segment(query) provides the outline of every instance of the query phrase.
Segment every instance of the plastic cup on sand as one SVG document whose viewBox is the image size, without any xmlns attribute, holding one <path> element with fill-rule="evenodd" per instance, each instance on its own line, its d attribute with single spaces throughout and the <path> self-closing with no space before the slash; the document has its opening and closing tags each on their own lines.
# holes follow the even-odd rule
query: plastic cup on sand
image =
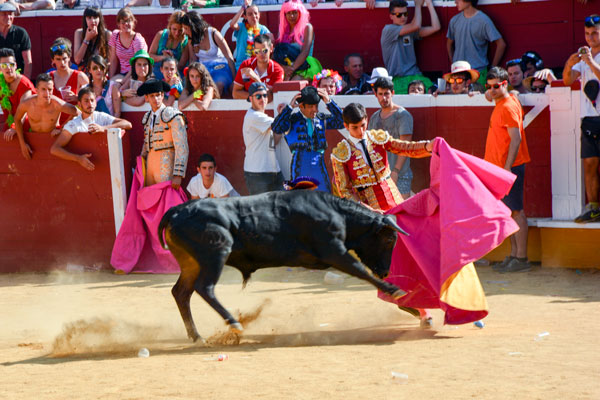
<svg viewBox="0 0 600 400">
<path fill-rule="evenodd" d="M 150 355 L 150 353 L 148 349 L 146 348 L 141 348 L 138 353 L 138 357 L 143 358 L 148 358 Z"/>
<path fill-rule="evenodd" d="M 408 375 L 406 374 L 394 371 L 391 372 L 391 373 L 393 381 L 400 384 L 404 384 L 408 383 L 408 379 L 409 379 Z"/>
<path fill-rule="evenodd" d="M 60 94 L 61 92 L 61 96 L 64 100 L 68 96 L 71 90 L 71 87 L 69 86 L 66 86 L 59 88 Z"/>
</svg>

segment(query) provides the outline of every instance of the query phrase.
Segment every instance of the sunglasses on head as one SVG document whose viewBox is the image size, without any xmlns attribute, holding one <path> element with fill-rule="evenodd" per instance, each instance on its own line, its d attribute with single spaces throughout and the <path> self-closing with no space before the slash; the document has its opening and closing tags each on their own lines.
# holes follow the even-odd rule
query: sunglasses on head
<svg viewBox="0 0 600 400">
<path fill-rule="evenodd" d="M 52 53 L 53 52 L 55 52 L 59 50 L 65 51 L 67 50 L 67 46 L 64 44 L 61 44 L 53 46 L 51 48 Z"/>
<path fill-rule="evenodd" d="M 460 84 L 461 84 L 467 80 L 463 78 L 458 77 L 460 78 L 450 78 L 446 81 L 451 84 L 455 83 Z"/>
<path fill-rule="evenodd" d="M 5 69 L 14 68 L 16 67 L 16 63 L 12 62 L 3 62 L 5 63 L 0 63 L 0 68 Z"/>
<path fill-rule="evenodd" d="M 489 89 L 493 88 L 494 89 L 498 89 L 502 86 L 508 82 L 505 80 L 499 83 L 496 83 L 491 85 L 486 83 L 485 86 L 485 88 L 489 90 Z"/>
<path fill-rule="evenodd" d="M 589 16 L 585 18 L 585 26 L 588 27 L 593 27 L 598 24 L 600 23 L 600 16 L 595 15 L 593 16 Z"/>
<path fill-rule="evenodd" d="M 522 61 L 522 59 L 521 58 L 517 58 L 512 60 L 511 60 L 506 63 L 506 68 L 517 65 L 521 65 Z"/>
<path fill-rule="evenodd" d="M 255 55 L 262 54 L 266 54 L 270 51 L 269 50 L 268 48 L 263 48 L 265 49 L 257 49 L 253 50 L 253 51 Z"/>
<path fill-rule="evenodd" d="M 268 95 L 266 94 L 255 94 L 254 96 L 257 100 L 261 100 L 263 98 L 267 99 Z"/>
<path fill-rule="evenodd" d="M 408 11 L 404 12 L 398 13 L 391 13 L 391 15 L 393 15 L 397 17 L 398 18 L 403 17 L 407 17 L 408 15 Z"/>
</svg>

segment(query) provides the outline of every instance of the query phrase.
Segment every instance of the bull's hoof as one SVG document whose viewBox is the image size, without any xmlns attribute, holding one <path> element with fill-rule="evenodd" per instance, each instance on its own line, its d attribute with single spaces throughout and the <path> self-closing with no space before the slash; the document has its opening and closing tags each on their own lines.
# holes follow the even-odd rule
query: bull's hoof
<svg viewBox="0 0 600 400">
<path fill-rule="evenodd" d="M 391 295 L 393 299 L 397 299 L 396 300 L 403 297 L 407 294 L 407 292 L 401 289 L 398 289 Z"/>
<path fill-rule="evenodd" d="M 242 324 L 238 322 L 230 324 L 230 330 L 235 333 L 237 334 L 241 334 L 243 331 L 244 330 Z"/>
</svg>

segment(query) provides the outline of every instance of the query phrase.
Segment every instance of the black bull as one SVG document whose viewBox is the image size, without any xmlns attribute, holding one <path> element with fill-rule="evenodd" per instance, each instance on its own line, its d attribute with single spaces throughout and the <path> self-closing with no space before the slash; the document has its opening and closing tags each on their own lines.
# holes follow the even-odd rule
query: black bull
<svg viewBox="0 0 600 400">
<path fill-rule="evenodd" d="M 393 217 L 378 214 L 354 202 L 338 198 L 323 192 L 298 190 L 286 192 L 273 192 L 254 196 L 191 201 L 172 208 L 164 215 L 160 223 L 158 233 L 162 245 L 170 250 L 180 265 L 181 273 L 172 291 L 185 325 L 189 337 L 195 341 L 200 338 L 192 318 L 190 306 L 191 295 L 195 291 L 228 322 L 232 329 L 240 332 L 243 326 L 215 299 L 214 288 L 226 264 L 236 268 L 241 272 L 245 284 L 253 272 L 260 268 L 286 266 L 303 266 L 314 269 L 324 269 L 332 267 L 373 284 L 376 288 L 397 298 L 406 293 L 382 279 L 388 274 L 393 249 L 397 239 L 397 232 L 403 232 L 397 225 Z M 348 251 L 353 249 L 360 260 Z"/>
</svg>

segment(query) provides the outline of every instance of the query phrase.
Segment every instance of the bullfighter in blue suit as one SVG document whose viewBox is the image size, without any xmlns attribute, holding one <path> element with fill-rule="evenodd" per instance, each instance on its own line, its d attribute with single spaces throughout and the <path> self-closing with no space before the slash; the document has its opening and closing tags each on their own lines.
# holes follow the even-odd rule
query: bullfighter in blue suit
<svg viewBox="0 0 600 400">
<path fill-rule="evenodd" d="M 325 133 L 326 129 L 343 129 L 342 111 L 339 107 L 327 94 L 323 89 L 317 89 L 308 85 L 295 95 L 290 104 L 284 107 L 271 125 L 274 134 L 285 134 L 286 141 L 292 153 L 291 170 L 291 180 L 304 176 L 308 176 L 316 179 L 320 182 L 317 190 L 331 192 L 330 181 L 324 161 L 324 153 L 327 147 L 327 143 Z M 317 113 L 318 105 L 322 99 L 331 114 L 327 115 L 321 113 Z M 300 112 L 293 113 L 293 109 L 297 104 Z"/>
</svg>

